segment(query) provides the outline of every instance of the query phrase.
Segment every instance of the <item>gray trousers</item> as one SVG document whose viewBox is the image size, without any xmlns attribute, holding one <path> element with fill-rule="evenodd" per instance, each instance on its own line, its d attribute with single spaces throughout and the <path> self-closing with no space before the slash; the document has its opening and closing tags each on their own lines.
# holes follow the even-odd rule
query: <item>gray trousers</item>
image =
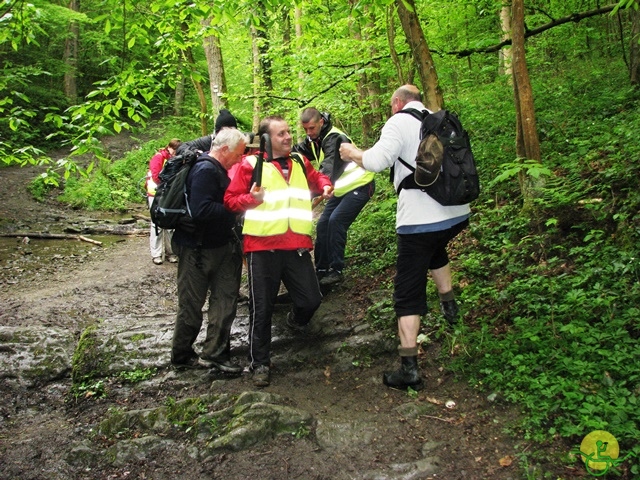
<svg viewBox="0 0 640 480">
<path fill-rule="evenodd" d="M 177 277 L 178 303 L 178 311 L 173 336 L 171 356 L 173 362 L 182 363 L 196 355 L 193 349 L 193 345 L 200 331 L 203 321 L 202 309 L 209 291 L 208 322 L 201 358 L 218 359 L 230 359 L 230 330 L 236 315 L 237 303 L 242 271 L 242 257 L 240 244 L 232 243 L 213 249 L 196 249 L 185 247 L 179 247 L 174 244 L 179 250 L 179 257 Z"/>
</svg>

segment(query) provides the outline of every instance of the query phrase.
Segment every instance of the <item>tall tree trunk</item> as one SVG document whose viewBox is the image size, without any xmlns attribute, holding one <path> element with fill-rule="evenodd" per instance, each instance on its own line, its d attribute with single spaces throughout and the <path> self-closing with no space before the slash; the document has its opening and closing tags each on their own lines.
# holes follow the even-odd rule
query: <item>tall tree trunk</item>
<svg viewBox="0 0 640 480">
<path fill-rule="evenodd" d="M 201 132 L 203 136 L 210 133 L 207 126 L 207 104 L 203 86 L 202 86 L 201 82 L 196 79 L 195 75 L 191 74 L 191 79 L 197 94 L 199 100 L 201 112 L 200 114 L 201 126 Z M 184 59 L 187 63 L 188 67 L 191 72 L 195 72 L 196 67 L 195 62 L 191 48 L 189 47 L 183 51 Z M 187 29 L 187 26 L 183 24 L 183 29 Z"/>
<path fill-rule="evenodd" d="M 631 19 L 632 26 L 631 30 L 630 49 L 630 83 L 636 86 L 640 84 L 640 43 L 639 45 L 640 37 L 640 11 L 630 7 L 629 12 Z"/>
<path fill-rule="evenodd" d="M 512 50 L 510 46 L 504 46 L 499 52 L 499 73 L 505 75 L 512 75 Z M 505 4 L 502 7 L 500 14 L 500 22 L 503 33 L 502 40 L 504 41 L 511 38 L 511 10 L 510 6 Z"/>
<path fill-rule="evenodd" d="M 173 113 L 177 116 L 181 116 L 182 114 L 185 96 L 185 80 L 184 76 L 182 72 L 182 68 L 179 68 L 178 71 L 179 77 L 176 83 L 174 102 Z M 179 59 L 180 64 L 183 62 Z"/>
<path fill-rule="evenodd" d="M 76 77 L 77 73 L 78 48 L 79 36 L 79 25 L 77 21 L 73 20 L 69 26 L 69 34 L 65 40 L 65 47 L 63 61 L 66 66 L 64 77 L 64 92 L 71 105 L 77 104 L 78 97 Z M 80 0 L 70 0 L 69 5 L 69 9 L 77 13 L 80 8 Z"/>
<path fill-rule="evenodd" d="M 383 115 L 381 101 L 381 90 L 380 86 L 381 82 L 379 72 L 379 63 L 376 59 L 373 70 L 367 77 L 366 89 L 368 94 L 369 102 L 371 109 L 369 116 L 368 129 L 363 131 L 365 139 L 373 139 L 373 128 L 375 124 L 383 119 Z M 373 32 L 373 36 L 377 38 L 377 33 L 375 13 L 369 11 L 367 28 L 366 32 Z M 370 35 L 365 35 L 370 46 L 369 51 L 370 58 L 378 58 L 378 52 L 376 45 Z"/>
<path fill-rule="evenodd" d="M 282 17 L 281 22 L 282 26 L 283 42 L 285 49 L 283 53 L 287 58 L 290 54 L 291 40 L 291 20 L 288 8 L 282 8 Z"/>
<path fill-rule="evenodd" d="M 252 61 L 253 93 L 253 105 L 252 128 L 252 132 L 257 132 L 259 127 L 261 112 L 261 104 L 259 95 L 262 83 L 260 72 L 261 69 L 260 64 L 260 53 L 258 45 L 259 40 L 257 30 L 253 24 L 250 29 L 252 42 Z"/>
<path fill-rule="evenodd" d="M 395 23 L 394 19 L 396 11 L 395 5 L 389 5 L 386 16 L 387 22 L 387 37 L 391 58 L 396 70 L 399 84 L 403 85 L 408 83 L 407 77 L 404 75 L 403 68 L 403 64 L 399 59 L 395 45 Z"/>
<path fill-rule="evenodd" d="M 298 43 L 301 44 L 303 33 L 302 25 L 303 11 L 299 5 L 294 8 L 294 27 L 295 37 Z M 305 75 L 301 68 L 298 73 L 299 85 L 298 89 L 298 93 L 300 98 L 304 98 L 304 79 Z M 303 130 L 300 122 L 296 122 L 296 127 L 295 129 L 297 139 L 304 138 L 305 134 Z"/>
<path fill-rule="evenodd" d="M 541 154 L 539 140 L 537 132 L 533 94 L 527 67 L 525 51 L 524 6 L 524 0 L 513 0 L 512 6 L 513 72 L 514 99 L 516 108 L 516 153 L 519 158 L 541 161 Z M 524 201 L 524 208 L 531 208 L 535 191 L 539 189 L 541 185 L 523 172 L 520 177 L 520 186 Z"/>
<path fill-rule="evenodd" d="M 444 104 L 442 93 L 438 82 L 438 78 L 434 63 L 426 40 L 418 18 L 416 13 L 415 0 L 395 0 L 400 20 L 406 37 L 413 55 L 414 59 L 420 79 L 422 90 L 426 98 L 423 99 L 427 108 L 433 111 L 437 111 L 443 108 Z"/>
<path fill-rule="evenodd" d="M 258 0 L 257 5 L 257 10 L 263 14 L 256 17 L 260 19 L 260 25 L 255 31 L 257 39 L 257 46 L 259 53 L 259 60 L 261 81 L 265 95 L 263 95 L 262 106 L 266 109 L 270 107 L 269 93 L 273 91 L 272 70 L 272 63 L 269 55 L 270 51 L 270 44 L 268 36 L 268 21 L 266 12 L 270 11 L 264 0 Z"/>
<path fill-rule="evenodd" d="M 363 72 L 359 75 L 356 87 L 358 97 L 357 106 L 361 112 L 361 116 L 362 138 L 363 144 L 368 144 L 369 140 L 372 135 L 373 123 L 371 112 L 372 108 L 370 100 L 368 86 L 369 81 L 367 72 Z M 363 39 L 361 26 L 358 19 L 351 18 L 349 27 L 352 38 L 361 43 Z M 350 0 L 351 7 L 355 6 L 355 0 Z"/>
<path fill-rule="evenodd" d="M 213 35 L 209 35 L 203 38 L 203 46 L 208 67 L 210 91 L 212 102 L 212 116 L 216 116 L 222 108 L 226 108 L 226 100 L 223 94 L 227 91 L 223 60 L 219 36 Z M 211 20 L 207 19 L 203 23 L 207 28 L 210 24 Z"/>
</svg>

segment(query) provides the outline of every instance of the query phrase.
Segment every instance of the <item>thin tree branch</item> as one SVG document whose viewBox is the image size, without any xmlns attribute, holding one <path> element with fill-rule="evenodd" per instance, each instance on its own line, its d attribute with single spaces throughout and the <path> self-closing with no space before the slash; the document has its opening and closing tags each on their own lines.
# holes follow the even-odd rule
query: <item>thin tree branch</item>
<svg viewBox="0 0 640 480">
<path fill-rule="evenodd" d="M 630 66 L 628 61 L 627 60 L 625 49 L 625 42 L 623 29 L 622 20 L 620 13 L 620 11 L 618 11 L 616 16 L 617 16 L 620 35 L 620 38 L 622 54 L 623 60 L 626 66 L 628 71 L 630 72 Z"/>
<path fill-rule="evenodd" d="M 391 54 L 377 56 L 368 60 L 369 61 L 349 64 L 331 64 L 326 66 L 331 68 L 354 69 L 346 73 L 322 90 L 307 99 L 269 95 L 265 95 L 265 97 L 274 99 L 294 102 L 301 108 L 313 102 L 316 98 L 329 91 L 346 79 L 352 76 L 361 68 L 374 62 L 391 57 Z M 525 38 L 539 34 L 554 27 L 571 22 L 578 22 L 584 19 L 604 14 L 613 10 L 618 4 L 612 4 L 600 8 L 580 13 L 575 13 L 552 21 L 539 27 L 525 31 Z M 489 47 L 446 52 L 440 52 L 436 50 L 431 50 L 431 53 L 441 55 L 452 55 L 462 58 L 481 53 L 493 53 L 500 50 L 506 46 L 511 45 L 511 39 L 507 39 L 495 45 Z M 409 52 L 398 52 L 397 55 L 404 55 Z M 248 96 L 242 98 L 254 98 L 254 96 Z"/>
<path fill-rule="evenodd" d="M 584 19 L 610 12 L 618 5 L 616 4 L 612 4 L 597 9 L 580 13 L 575 13 L 565 17 L 560 18 L 534 29 L 525 31 L 525 39 L 543 32 L 556 26 L 571 22 L 578 22 Z M 446 52 L 450 55 L 455 55 L 461 58 L 469 56 L 476 53 L 492 53 L 498 51 L 506 46 L 511 45 L 511 39 L 507 39 L 495 45 L 484 48 L 463 50 L 455 52 Z"/>
</svg>

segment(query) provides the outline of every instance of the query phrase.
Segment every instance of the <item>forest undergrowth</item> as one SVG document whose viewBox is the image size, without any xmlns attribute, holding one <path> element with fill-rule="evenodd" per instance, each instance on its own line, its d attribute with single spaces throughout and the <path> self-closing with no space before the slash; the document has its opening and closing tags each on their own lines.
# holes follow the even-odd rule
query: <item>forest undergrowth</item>
<svg viewBox="0 0 640 480">
<path fill-rule="evenodd" d="M 510 428 L 515 435 L 545 445 L 559 439 L 577 446 L 586 435 L 595 430 L 605 430 L 615 436 L 628 460 L 608 473 L 640 474 L 640 368 L 637 360 L 640 356 L 640 251 L 640 191 L 638 187 L 640 146 L 635 134 L 640 128 L 640 92 L 627 86 L 623 68 L 617 77 L 610 66 L 589 64 L 554 73 L 538 72 L 533 78 L 543 159 L 541 164 L 515 159 L 513 103 L 508 82 L 475 87 L 473 93 L 456 98 L 448 107 L 465 113 L 463 120 L 469 130 L 481 173 L 483 192 L 473 206 L 470 228 L 455 241 L 451 254 L 457 294 L 465 316 L 452 333 L 441 328 L 437 334 L 443 342 L 442 356 L 450 358 L 450 368 L 481 390 L 498 393 L 498 399 L 521 406 L 523 415 Z M 359 217 L 349 244 L 353 262 L 372 276 L 386 267 L 389 271 L 387 287 L 391 286 L 395 241 L 393 231 L 395 196 L 384 176 L 377 183 L 386 186 L 364 216 Z M 525 207 L 519 187 L 521 178 L 534 178 L 540 186 L 531 205 Z M 371 319 L 393 318 L 379 311 L 392 312 L 390 304 L 372 306 Z M 387 321 L 383 328 L 395 329 L 395 322 Z M 522 453 L 524 462 L 535 452 Z M 437 295 L 430 285 L 430 299 Z"/>
</svg>

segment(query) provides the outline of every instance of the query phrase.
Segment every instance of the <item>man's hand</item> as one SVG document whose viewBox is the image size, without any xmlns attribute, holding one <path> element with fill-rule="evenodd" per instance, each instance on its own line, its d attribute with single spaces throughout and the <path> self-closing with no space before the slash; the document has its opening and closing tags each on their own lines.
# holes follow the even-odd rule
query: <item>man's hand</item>
<svg viewBox="0 0 640 480">
<path fill-rule="evenodd" d="M 250 193 L 253 198 L 259 202 L 262 203 L 264 199 L 265 194 L 265 190 L 262 186 L 258 187 L 256 183 L 254 183 L 251 188 Z"/>
<path fill-rule="evenodd" d="M 359 149 L 352 144 L 348 143 L 342 143 L 339 152 L 342 159 L 346 161 L 353 161 L 358 165 L 362 167 L 362 150 Z"/>
<path fill-rule="evenodd" d="M 334 188 L 333 186 L 329 185 L 330 186 L 325 186 L 323 189 L 322 198 L 324 199 L 328 199 L 332 197 Z"/>
</svg>

